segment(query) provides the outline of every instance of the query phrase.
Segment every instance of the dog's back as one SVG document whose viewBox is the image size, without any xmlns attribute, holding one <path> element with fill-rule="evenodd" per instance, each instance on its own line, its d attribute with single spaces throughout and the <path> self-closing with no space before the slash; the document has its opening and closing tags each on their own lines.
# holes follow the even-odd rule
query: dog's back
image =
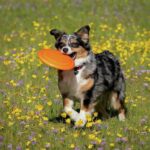
<svg viewBox="0 0 150 150">
<path fill-rule="evenodd" d="M 93 88 L 89 91 L 88 92 L 86 97 L 93 103 L 100 103 L 100 105 L 97 105 L 97 111 L 102 110 L 104 109 L 103 114 L 106 114 L 106 112 L 107 106 L 111 107 L 115 110 L 119 111 L 123 109 L 124 110 L 125 110 L 124 106 L 125 92 L 125 81 L 121 67 L 118 60 L 111 52 L 107 51 L 102 51 L 104 52 L 95 55 L 96 61 L 97 66 L 95 71 L 93 75 L 95 83 L 94 84 Z M 102 108 L 98 106 L 103 106 L 103 108 Z M 107 98 L 104 96 L 107 95 Z M 103 100 L 102 98 L 103 96 Z"/>
</svg>

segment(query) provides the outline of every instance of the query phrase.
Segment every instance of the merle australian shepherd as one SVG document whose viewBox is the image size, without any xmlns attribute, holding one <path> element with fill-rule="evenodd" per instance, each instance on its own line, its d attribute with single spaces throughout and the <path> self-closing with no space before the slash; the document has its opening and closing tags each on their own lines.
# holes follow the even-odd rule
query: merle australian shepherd
<svg viewBox="0 0 150 150">
<path fill-rule="evenodd" d="M 79 124 L 79 126 L 84 126 L 87 121 L 87 115 L 90 116 L 95 112 L 97 112 L 102 115 L 103 118 L 109 118 L 113 109 L 117 113 L 119 120 L 124 121 L 125 117 L 126 110 L 124 105 L 125 93 L 125 81 L 121 67 L 119 62 L 117 58 L 113 54 L 108 51 L 104 51 L 98 54 L 93 54 L 91 47 L 89 43 L 89 35 L 90 27 L 87 25 L 81 28 L 73 34 L 67 34 L 63 32 L 56 29 L 51 29 L 50 34 L 54 36 L 56 40 L 55 47 L 60 51 L 65 54 L 70 56 L 74 61 L 75 65 L 74 69 L 66 71 L 58 70 L 58 86 L 62 96 L 63 100 L 64 111 L 68 114 L 71 119 L 76 122 L 75 125 L 80 120 L 82 120 L 82 124 Z M 75 100 L 79 100 L 80 104 L 80 113 L 73 109 Z"/>
</svg>

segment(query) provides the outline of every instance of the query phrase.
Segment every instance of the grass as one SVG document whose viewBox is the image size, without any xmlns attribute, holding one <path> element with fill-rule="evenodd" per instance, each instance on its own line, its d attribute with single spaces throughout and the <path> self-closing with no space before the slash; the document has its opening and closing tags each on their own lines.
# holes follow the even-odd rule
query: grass
<svg viewBox="0 0 150 150">
<path fill-rule="evenodd" d="M 0 149 L 22 149 L 30 150 L 34 149 L 38 150 L 51 149 L 62 149 L 66 150 L 71 149 L 78 149 L 82 150 L 87 149 L 111 149 L 146 150 L 150 149 L 150 120 L 150 112 L 149 108 L 150 104 L 150 38 L 150 19 L 149 12 L 150 0 L 115 0 L 111 1 L 97 0 L 85 0 L 87 1 L 77 0 L 70 1 L 68 0 L 57 1 L 51 0 L 33 0 L 29 1 L 21 0 L 0 0 L 0 19 L 1 25 L 0 44 L 0 111 Z M 55 69 L 48 67 L 40 62 L 37 57 L 37 51 L 45 47 L 54 47 L 54 39 L 49 34 L 50 29 L 55 28 L 61 29 L 69 33 L 88 23 L 91 27 L 91 35 L 90 33 L 91 44 L 95 53 L 100 52 L 105 49 L 108 49 L 116 55 L 120 60 L 125 73 L 127 86 L 126 99 L 126 103 L 128 110 L 127 120 L 124 122 L 119 122 L 117 118 L 113 118 L 105 121 L 100 121 L 95 125 L 81 129 L 74 129 L 71 124 L 67 123 L 51 121 L 52 119 L 60 115 L 62 108 L 62 102 L 60 94 L 57 87 L 57 72 Z"/>
</svg>

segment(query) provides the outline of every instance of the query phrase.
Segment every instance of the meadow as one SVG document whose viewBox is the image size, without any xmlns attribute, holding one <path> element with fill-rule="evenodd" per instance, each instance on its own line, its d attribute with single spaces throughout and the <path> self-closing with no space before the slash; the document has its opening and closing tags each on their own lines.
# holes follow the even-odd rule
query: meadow
<svg viewBox="0 0 150 150">
<path fill-rule="evenodd" d="M 150 150 L 150 0 L 90 0 L 29 0 L 0 0 L 0 149 L 3 150 L 67 150 L 71 149 L 76 150 L 85 150 L 89 149 L 100 150 Z M 90 118 L 84 129 L 75 129 L 71 123 L 70 119 L 66 118 L 66 114 L 62 112 L 62 100 L 57 85 L 57 70 L 47 66 L 39 61 L 37 54 L 38 50 L 45 48 L 54 48 L 54 38 L 48 33 L 51 29 L 56 28 L 71 33 L 83 26 L 89 24 L 91 28 L 90 37 L 93 53 L 99 53 L 106 49 L 111 51 L 120 60 L 126 79 L 126 98 L 125 102 L 128 109 L 127 118 L 125 122 L 120 122 L 116 117 L 103 121 L 98 118 L 95 122 Z M 59 121 L 55 118 L 61 116 L 63 121 Z"/>
</svg>

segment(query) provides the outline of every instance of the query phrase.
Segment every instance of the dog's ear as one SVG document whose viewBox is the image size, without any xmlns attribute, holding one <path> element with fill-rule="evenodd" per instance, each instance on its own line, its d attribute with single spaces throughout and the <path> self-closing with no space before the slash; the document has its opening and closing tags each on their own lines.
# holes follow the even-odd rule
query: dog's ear
<svg viewBox="0 0 150 150">
<path fill-rule="evenodd" d="M 86 43 L 89 41 L 89 33 L 90 29 L 89 25 L 86 25 L 82 27 L 77 31 L 74 33 L 77 34 L 82 40 L 83 41 Z"/>
<path fill-rule="evenodd" d="M 61 36 L 66 33 L 61 31 L 60 31 L 56 29 L 52 29 L 50 32 L 50 34 L 54 36 L 56 40 Z"/>
</svg>

